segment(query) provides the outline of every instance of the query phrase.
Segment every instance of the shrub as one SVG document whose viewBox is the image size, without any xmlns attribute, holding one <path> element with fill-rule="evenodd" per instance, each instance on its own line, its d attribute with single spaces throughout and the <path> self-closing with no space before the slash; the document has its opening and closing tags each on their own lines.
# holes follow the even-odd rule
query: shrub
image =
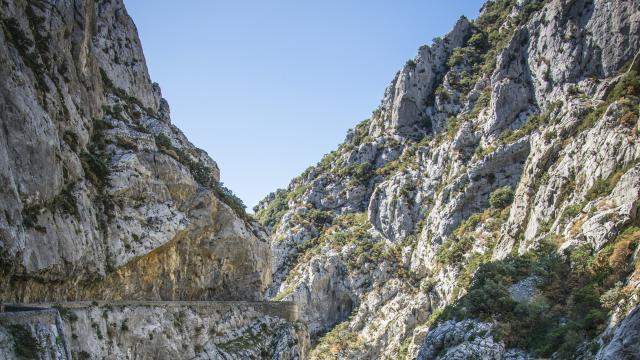
<svg viewBox="0 0 640 360">
<path fill-rule="evenodd" d="M 577 346 L 595 337 L 605 328 L 608 315 L 606 306 L 614 306 L 624 296 L 620 282 L 630 273 L 627 264 L 640 240 L 640 229 L 631 226 L 623 232 L 610 244 L 595 255 L 589 245 L 576 248 L 570 253 L 568 259 L 556 253 L 556 248 L 550 241 L 543 241 L 538 249 L 520 256 L 507 258 L 500 261 L 481 264 L 469 284 L 468 292 L 456 303 L 446 307 L 434 322 L 450 319 L 476 318 L 496 323 L 495 335 L 509 347 L 525 348 L 537 357 L 548 357 L 555 352 L 561 359 L 570 358 Z M 536 275 L 543 281 L 538 285 L 539 295 L 526 302 L 519 303 L 512 300 L 508 290 L 511 285 L 526 276 Z"/>
<path fill-rule="evenodd" d="M 611 254 L 608 259 L 609 266 L 617 272 L 622 272 L 626 270 L 628 259 L 633 253 L 640 242 L 640 229 L 636 227 L 631 226 L 620 234 L 612 246 Z"/>
<path fill-rule="evenodd" d="M 171 140 L 164 134 L 160 133 L 155 136 L 155 141 L 156 145 L 161 151 L 165 149 L 172 149 L 174 148 L 171 142 Z"/>
<path fill-rule="evenodd" d="M 73 184 L 68 184 L 70 185 L 65 186 L 62 190 L 52 201 L 50 208 L 51 210 L 60 209 L 63 213 L 76 216 L 79 216 L 76 199 L 73 193 Z"/>
<path fill-rule="evenodd" d="M 284 189 L 276 191 L 274 199 L 268 203 L 268 205 L 261 210 L 257 212 L 257 207 L 254 207 L 255 216 L 257 221 L 261 224 L 266 227 L 271 227 L 275 226 L 277 222 L 281 219 L 284 214 L 288 209 L 287 193 Z"/>
<path fill-rule="evenodd" d="M 313 225 L 321 229 L 326 225 L 330 225 L 333 221 L 333 217 L 331 213 L 313 208 L 308 211 L 306 216 Z"/>
<path fill-rule="evenodd" d="M 489 199 L 490 204 L 493 208 L 500 209 L 504 208 L 510 205 L 513 200 L 513 191 L 510 186 L 506 186 L 498 189 L 491 193 Z"/>
<path fill-rule="evenodd" d="M 626 168 L 617 171 L 613 173 L 605 179 L 597 179 L 592 186 L 587 192 L 585 196 L 585 201 L 591 201 L 601 197 L 609 195 L 611 193 L 626 170 Z"/>
<path fill-rule="evenodd" d="M 16 48 L 21 53 L 26 54 L 34 44 L 32 40 L 22 31 L 19 23 L 16 18 L 7 18 L 2 20 L 3 27 L 5 31 L 5 36 L 13 43 Z"/>
<path fill-rule="evenodd" d="M 78 135 L 73 132 L 69 131 L 65 131 L 63 135 L 63 139 L 75 153 L 78 151 Z"/>
<path fill-rule="evenodd" d="M 462 261 L 465 254 L 473 247 L 474 239 L 469 236 L 464 236 L 460 238 L 454 236 L 450 236 L 438 249 L 436 254 L 436 258 L 440 263 L 445 264 L 449 264 L 458 263 Z"/>
<path fill-rule="evenodd" d="M 41 351 L 40 345 L 38 344 L 37 339 L 33 336 L 31 332 L 22 325 L 13 324 L 8 326 L 8 329 L 14 341 L 16 354 L 19 358 L 32 359 L 38 359 Z"/>
<path fill-rule="evenodd" d="M 522 127 L 514 131 L 506 131 L 500 135 L 500 139 L 506 143 L 510 143 L 515 141 L 538 130 L 552 121 L 552 117 L 562 106 L 562 102 L 560 101 L 548 105 L 547 109 L 542 114 L 531 116 Z"/>
<path fill-rule="evenodd" d="M 569 219 L 573 218 L 581 213 L 584 208 L 585 204 L 583 201 L 579 203 L 567 206 L 563 211 L 561 217 L 561 221 L 565 221 Z"/>
<path fill-rule="evenodd" d="M 137 146 L 133 140 L 132 139 L 120 136 L 116 136 L 116 144 L 120 147 L 127 150 L 137 150 Z"/>
<path fill-rule="evenodd" d="M 464 51 L 460 48 L 455 48 L 448 60 L 447 61 L 447 65 L 451 67 L 455 66 L 462 63 L 464 60 Z"/>
<path fill-rule="evenodd" d="M 226 188 L 222 182 L 216 182 L 212 175 L 212 171 L 210 167 L 206 166 L 203 162 L 194 160 L 189 154 L 182 149 L 178 149 L 173 146 L 170 139 L 165 134 L 158 134 L 155 138 L 156 145 L 160 151 L 172 157 L 188 168 L 196 182 L 206 188 L 211 190 L 240 217 L 246 220 L 250 220 L 245 210 L 246 206 L 240 198 L 233 193 L 230 189 Z"/>
<path fill-rule="evenodd" d="M 609 101 L 613 101 L 629 96 L 636 96 L 640 95 L 640 77 L 634 69 L 625 73 L 618 81 L 607 97 Z"/>
<path fill-rule="evenodd" d="M 479 50 L 482 50 L 487 49 L 488 45 L 489 45 L 487 35 L 481 32 L 479 32 L 472 35 L 467 42 L 467 46 L 470 46 Z"/>
<path fill-rule="evenodd" d="M 458 130 L 460 125 L 458 120 L 454 117 L 450 117 L 447 122 L 447 135 L 451 138 L 455 136 Z"/>
<path fill-rule="evenodd" d="M 374 174 L 372 167 L 369 163 L 360 163 L 362 164 L 357 164 L 349 166 L 343 171 L 346 175 L 350 176 L 360 184 L 366 184 L 371 178 Z"/>
<path fill-rule="evenodd" d="M 614 87 L 610 91 L 605 102 L 590 110 L 585 113 L 582 120 L 577 130 L 578 133 L 590 128 L 603 116 L 610 105 L 615 101 L 631 96 L 640 96 L 640 77 L 635 70 L 631 70 L 622 75 Z M 633 120 L 635 122 L 636 109 L 632 109 L 632 112 L 627 111 L 622 115 L 620 121 L 624 124 L 625 122 Z"/>
<path fill-rule="evenodd" d="M 576 131 L 579 133 L 585 130 L 592 128 L 595 124 L 604 114 L 608 108 L 608 104 L 602 104 L 597 107 L 589 110 L 581 115 L 582 119 Z"/>
<path fill-rule="evenodd" d="M 527 3 L 521 11 L 519 15 L 515 19 L 516 24 L 523 24 L 527 22 L 531 18 L 532 14 L 533 14 L 543 8 L 545 1 L 535 1 L 533 2 Z"/>
<path fill-rule="evenodd" d="M 91 142 L 87 150 L 82 152 L 80 155 L 81 162 L 85 175 L 92 184 L 101 192 L 107 184 L 109 175 L 108 156 L 105 152 L 105 146 L 106 148 L 104 132 L 108 129 L 112 127 L 105 121 L 97 119 L 93 121 L 93 126 L 91 138 Z"/>
<path fill-rule="evenodd" d="M 458 48 L 454 49 L 451 55 L 447 61 L 447 65 L 451 67 L 465 63 L 477 63 L 480 59 L 480 49 L 475 49 L 477 48 L 470 46 L 466 46 L 468 47 Z M 473 40 L 476 41 L 477 38 Z"/>
<path fill-rule="evenodd" d="M 620 302 L 622 300 L 626 298 L 626 295 L 623 290 L 622 282 L 617 282 L 615 286 L 607 291 L 600 297 L 600 301 L 603 307 L 609 310 L 613 310 Z"/>
<path fill-rule="evenodd" d="M 46 227 L 43 226 L 38 223 L 38 217 L 42 210 L 42 206 L 34 205 L 33 206 L 27 207 L 22 210 L 22 216 L 23 220 L 22 224 L 27 228 L 32 228 L 42 233 L 46 233 L 47 231 Z"/>
<path fill-rule="evenodd" d="M 440 85 L 436 88 L 435 93 L 435 95 L 445 101 L 449 100 L 449 94 L 445 88 L 441 85 Z"/>
<path fill-rule="evenodd" d="M 213 189 L 217 195 L 221 198 L 221 200 L 232 208 L 237 215 L 244 219 L 248 219 L 248 216 L 245 211 L 246 207 L 241 199 L 237 196 L 229 189 L 224 186 L 222 182 L 217 183 L 215 181 L 213 184 Z"/>
<path fill-rule="evenodd" d="M 100 189 L 104 188 L 107 182 L 109 174 L 109 171 L 105 157 L 99 154 L 88 152 L 83 152 L 80 157 L 83 169 L 90 182 Z"/>
<path fill-rule="evenodd" d="M 188 167 L 195 180 L 204 187 L 211 188 L 215 186 L 215 181 L 211 174 L 211 169 L 207 166 L 200 162 L 192 161 L 183 151 L 179 150 L 177 153 L 179 161 Z"/>
</svg>

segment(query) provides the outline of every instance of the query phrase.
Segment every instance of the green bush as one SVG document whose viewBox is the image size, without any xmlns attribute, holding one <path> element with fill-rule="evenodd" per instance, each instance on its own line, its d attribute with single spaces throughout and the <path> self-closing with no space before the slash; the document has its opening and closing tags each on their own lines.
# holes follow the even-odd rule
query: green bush
<svg viewBox="0 0 640 360">
<path fill-rule="evenodd" d="M 510 186 L 506 186 L 500 188 L 496 190 L 490 194 L 489 200 L 491 207 L 498 209 L 504 208 L 510 205 L 513 200 L 513 195 L 514 197 L 513 191 Z"/>
<path fill-rule="evenodd" d="M 531 17 L 534 13 L 542 9 L 546 1 L 534 1 L 525 5 L 524 7 L 515 19 L 516 24 L 523 24 L 527 22 Z"/>
<path fill-rule="evenodd" d="M 160 133 L 155 136 L 155 142 L 157 147 L 162 150 L 165 149 L 172 149 L 174 148 L 171 142 L 171 140 L 164 134 Z"/>
<path fill-rule="evenodd" d="M 447 135 L 451 138 L 453 138 L 456 134 L 458 130 L 460 125 L 459 120 L 454 117 L 450 117 L 447 122 Z"/>
<path fill-rule="evenodd" d="M 481 55 L 479 50 L 472 46 L 468 46 L 461 48 L 456 48 L 452 53 L 447 62 L 447 65 L 451 67 L 465 63 L 469 63 L 474 64 L 479 62 Z"/>
<path fill-rule="evenodd" d="M 607 97 L 610 102 L 629 96 L 640 96 L 640 77 L 634 69 L 623 74 L 616 84 Z"/>
<path fill-rule="evenodd" d="M 440 263 L 445 264 L 449 264 L 460 263 L 463 259 L 465 254 L 473 247 L 474 239 L 469 236 L 464 236 L 460 238 L 454 236 L 450 236 L 438 249 L 436 254 L 436 258 Z"/>
<path fill-rule="evenodd" d="M 561 221 L 565 221 L 569 219 L 573 218 L 581 213 L 584 208 L 585 204 L 584 202 L 581 202 L 576 204 L 567 206 L 563 211 L 561 217 Z"/>
<path fill-rule="evenodd" d="M 234 211 L 238 215 L 244 219 L 248 219 L 248 216 L 245 211 L 246 207 L 241 199 L 237 196 L 229 189 L 224 186 L 222 182 L 217 183 L 213 181 L 213 189 L 223 202 L 230 206 Z"/>
<path fill-rule="evenodd" d="M 14 45 L 19 52 L 24 54 L 28 53 L 30 49 L 34 44 L 32 40 L 23 32 L 17 19 L 15 18 L 5 18 L 7 19 L 2 19 L 2 23 L 5 35 Z"/>
<path fill-rule="evenodd" d="M 172 157 L 188 168 L 194 179 L 200 185 L 213 191 L 223 202 L 231 207 L 237 215 L 246 220 L 249 220 L 249 216 L 246 213 L 246 206 L 241 199 L 237 196 L 229 189 L 224 186 L 222 182 L 216 182 L 212 175 L 212 169 L 199 161 L 193 160 L 191 156 L 182 149 L 175 148 L 172 144 L 170 139 L 165 135 L 161 133 L 155 136 L 156 145 L 160 151 Z"/>
<path fill-rule="evenodd" d="M 288 200 L 287 191 L 279 189 L 280 190 L 276 191 L 274 199 L 265 207 L 261 210 L 257 212 L 257 207 L 254 207 L 255 216 L 257 221 L 264 226 L 269 227 L 274 227 L 288 209 Z"/>
<path fill-rule="evenodd" d="M 623 99 L 627 97 L 640 96 L 640 77 L 634 69 L 623 74 L 613 88 L 608 93 L 606 101 L 596 107 L 589 110 L 582 115 L 582 120 L 577 129 L 578 133 L 593 127 L 598 120 L 604 115 L 606 111 L 613 102 Z"/>
<path fill-rule="evenodd" d="M 467 42 L 467 45 L 479 50 L 486 50 L 489 44 L 488 39 L 485 33 L 479 32 L 472 35 Z"/>
<path fill-rule="evenodd" d="M 90 182 L 100 189 L 104 188 L 107 183 L 109 174 L 109 170 L 106 159 L 104 155 L 95 153 L 87 152 L 83 152 L 80 157 L 82 166 L 84 171 Z"/>
<path fill-rule="evenodd" d="M 135 142 L 131 139 L 126 137 L 118 136 L 116 138 L 116 144 L 120 147 L 127 150 L 137 150 L 137 146 Z"/>
<path fill-rule="evenodd" d="M 563 105 L 561 101 L 548 105 L 546 110 L 540 114 L 531 116 L 522 127 L 514 131 L 506 131 L 500 135 L 500 139 L 506 143 L 510 143 L 541 129 L 544 126 L 552 122 L 552 117 Z"/>
<path fill-rule="evenodd" d="M 366 184 L 371 178 L 374 174 L 372 167 L 369 163 L 363 163 L 359 164 L 355 164 L 348 167 L 344 169 L 344 173 L 348 176 L 352 177 L 356 181 L 361 184 Z"/>
<path fill-rule="evenodd" d="M 627 265 L 640 241 L 640 229 L 632 226 L 628 228 L 602 250 L 595 254 L 588 245 L 577 247 L 567 257 L 558 255 L 556 247 L 549 241 L 542 242 L 538 249 L 520 256 L 512 256 L 500 261 L 482 264 L 475 273 L 466 294 L 455 303 L 446 307 L 432 323 L 451 319 L 478 318 L 495 324 L 495 335 L 509 347 L 525 348 L 535 356 L 546 358 L 556 352 L 560 359 L 571 359 L 577 347 L 593 339 L 605 329 L 608 317 L 607 308 L 603 305 L 620 297 L 621 282 L 628 277 L 632 269 Z M 524 277 L 533 275 L 542 279 L 538 286 L 539 294 L 526 302 L 514 302 L 509 293 L 509 287 Z"/>
<path fill-rule="evenodd" d="M 306 218 L 315 226 L 321 229 L 326 225 L 333 223 L 333 218 L 332 213 L 312 208 L 307 212 Z"/>
<path fill-rule="evenodd" d="M 595 124 L 605 113 L 609 105 L 602 103 L 598 107 L 590 109 L 581 115 L 581 120 L 580 124 L 577 129 L 577 134 L 585 130 L 592 128 Z"/>
<path fill-rule="evenodd" d="M 81 162 L 85 175 L 92 184 L 101 192 L 108 183 L 108 178 L 110 173 L 108 165 L 109 158 L 105 150 L 106 146 L 105 137 L 105 131 L 111 128 L 111 125 L 102 120 L 97 119 L 93 121 L 93 125 L 91 137 L 91 142 L 86 151 L 83 151 L 80 155 Z"/>
<path fill-rule="evenodd" d="M 16 354 L 19 358 L 30 359 L 38 359 L 41 352 L 41 348 L 36 339 L 29 330 L 28 330 L 22 325 L 13 324 L 8 326 L 8 329 L 14 341 Z"/>
</svg>

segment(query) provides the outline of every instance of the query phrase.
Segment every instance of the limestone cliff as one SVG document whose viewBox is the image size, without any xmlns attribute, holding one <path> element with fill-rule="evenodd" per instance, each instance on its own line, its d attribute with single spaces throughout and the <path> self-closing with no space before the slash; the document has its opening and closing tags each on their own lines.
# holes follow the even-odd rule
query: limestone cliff
<svg viewBox="0 0 640 360">
<path fill-rule="evenodd" d="M 245 213 L 237 198 L 220 184 L 218 166 L 205 152 L 193 146 L 177 127 L 171 124 L 168 104 L 161 96 L 159 85 L 150 81 L 136 29 L 121 0 L 85 1 L 10 0 L 0 4 L 0 179 L 0 301 L 27 302 L 41 300 L 101 299 L 190 300 L 230 299 L 259 300 L 271 281 L 269 246 L 264 233 Z"/>
<path fill-rule="evenodd" d="M 315 342 L 312 358 L 366 359 L 450 359 L 473 358 L 510 359 L 546 358 L 621 359 L 637 350 L 632 340 L 638 337 L 638 304 L 640 300 L 639 223 L 640 177 L 639 110 L 640 92 L 640 2 L 636 0 L 488 0 L 475 21 L 461 18 L 450 33 L 426 46 L 397 73 L 371 117 L 349 132 L 343 144 L 291 182 L 288 188 L 271 194 L 255 208 L 258 218 L 271 234 L 274 280 L 270 296 L 296 302 Z"/>
<path fill-rule="evenodd" d="M 8 360 L 21 359 L 64 360 L 79 359 L 226 359 L 230 360 L 259 359 L 290 360 L 301 359 L 308 346 L 305 325 L 296 321 L 298 317 L 295 304 L 280 303 L 230 302 L 83 302 L 67 303 L 50 308 L 51 304 L 32 305 L 28 307 L 12 307 L 8 312 L 0 313 L 0 358 Z"/>
</svg>

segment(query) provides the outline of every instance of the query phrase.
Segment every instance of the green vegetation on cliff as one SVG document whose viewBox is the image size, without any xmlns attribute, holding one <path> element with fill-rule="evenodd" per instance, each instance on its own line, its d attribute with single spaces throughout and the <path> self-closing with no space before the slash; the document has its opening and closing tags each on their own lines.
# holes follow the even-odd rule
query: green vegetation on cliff
<svg viewBox="0 0 640 360">
<path fill-rule="evenodd" d="M 539 248 L 521 256 L 510 257 L 504 260 L 485 263 L 478 268 L 466 294 L 454 304 L 446 307 L 436 322 L 451 319 L 478 318 L 483 321 L 497 322 L 496 335 L 505 342 L 507 346 L 527 349 L 537 356 L 547 357 L 556 352 L 562 359 L 570 359 L 579 345 L 592 339 L 603 331 L 609 316 L 608 307 L 623 295 L 619 283 L 634 271 L 638 271 L 638 263 L 630 264 L 629 260 L 640 242 L 640 228 L 631 226 L 604 248 L 596 253 L 586 244 L 564 256 L 557 254 L 553 237 Z M 537 294 L 525 301 L 514 301 L 510 292 L 511 286 L 526 277 L 538 278 Z"/>
</svg>

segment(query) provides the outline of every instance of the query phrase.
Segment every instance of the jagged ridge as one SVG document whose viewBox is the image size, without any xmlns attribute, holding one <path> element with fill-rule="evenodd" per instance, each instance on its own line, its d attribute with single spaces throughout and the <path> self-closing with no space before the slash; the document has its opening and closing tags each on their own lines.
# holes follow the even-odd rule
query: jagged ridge
<svg viewBox="0 0 640 360">
<path fill-rule="evenodd" d="M 639 8 L 639 2 L 559 1 L 489 1 L 476 21 L 460 20 L 449 35 L 420 50 L 395 77 L 371 119 L 359 124 L 340 147 L 291 182 L 288 188 L 270 195 L 256 207 L 257 219 L 271 231 L 274 279 L 271 295 L 298 303 L 316 342 L 312 358 L 441 358 L 528 358 L 537 356 L 614 358 L 630 350 L 608 342 L 617 325 L 638 303 L 637 219 L 638 183 L 638 94 Z M 562 293 L 558 293 L 559 279 L 567 280 Z M 527 327 L 535 329 L 523 335 L 516 331 Z M 502 301 L 495 307 L 482 301 Z"/>
</svg>

